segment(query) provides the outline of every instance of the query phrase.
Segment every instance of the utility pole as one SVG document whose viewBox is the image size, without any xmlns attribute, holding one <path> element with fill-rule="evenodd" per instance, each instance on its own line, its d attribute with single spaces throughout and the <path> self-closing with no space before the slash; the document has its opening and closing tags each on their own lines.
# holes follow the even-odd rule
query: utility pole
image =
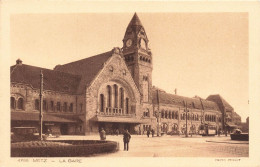
<svg viewBox="0 0 260 167">
<path fill-rule="evenodd" d="M 42 134 L 43 124 L 43 112 L 42 114 L 43 106 L 43 93 L 42 95 L 43 91 L 43 74 L 41 69 L 40 78 L 41 81 L 40 86 L 40 95 L 39 93 L 40 101 L 40 116 L 39 114 L 40 122 L 40 140 L 43 140 Z"/>
<path fill-rule="evenodd" d="M 159 95 L 159 91 L 157 88 L 157 101 L 158 105 L 157 116 L 157 136 L 160 136 L 160 128 L 159 130 L 160 126 L 160 109 L 159 104 L 160 106 L 159 102 L 160 103 Z"/>
<path fill-rule="evenodd" d="M 186 130 L 185 137 L 188 137 L 188 132 L 187 129 L 188 131 L 187 124 L 187 113 L 189 112 L 187 108 L 187 100 L 185 103 L 185 109 L 184 110 L 186 114 Z"/>
<path fill-rule="evenodd" d="M 192 138 L 193 129 L 192 120 L 194 117 L 193 118 L 192 108 L 191 111 L 191 130 L 190 128 L 191 132 L 191 136 Z"/>
</svg>

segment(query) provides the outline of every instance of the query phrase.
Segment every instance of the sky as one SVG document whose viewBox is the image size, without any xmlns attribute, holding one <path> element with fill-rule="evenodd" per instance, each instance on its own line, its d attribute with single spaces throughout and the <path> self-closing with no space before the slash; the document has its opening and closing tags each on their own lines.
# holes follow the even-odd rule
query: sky
<svg viewBox="0 0 260 167">
<path fill-rule="evenodd" d="M 149 40 L 149 46 L 153 55 L 153 85 L 165 90 L 167 93 L 173 93 L 176 87 L 178 95 L 190 97 L 198 96 L 205 98 L 212 94 L 220 94 L 234 109 L 241 117 L 244 123 L 249 114 L 249 107 L 248 103 L 249 95 L 249 86 L 248 79 L 249 75 L 248 62 L 248 13 L 183 13 L 140 13 L 139 11 L 138 15 L 144 27 Z M 15 14 L 11 16 L 10 23 L 11 51 L 11 65 L 15 64 L 16 59 L 20 58 L 25 64 L 52 69 L 59 64 L 63 64 L 82 59 L 111 50 L 114 47 L 123 47 L 122 41 L 126 29 L 134 13 L 67 13 L 65 14 Z"/>
</svg>

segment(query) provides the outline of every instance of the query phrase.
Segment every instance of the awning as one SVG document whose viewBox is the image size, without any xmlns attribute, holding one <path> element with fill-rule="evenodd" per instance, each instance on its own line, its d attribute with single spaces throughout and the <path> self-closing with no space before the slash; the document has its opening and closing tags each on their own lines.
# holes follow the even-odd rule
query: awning
<svg viewBox="0 0 260 167">
<path fill-rule="evenodd" d="M 234 123 L 227 122 L 226 125 L 227 126 L 234 128 L 237 128 L 237 125 L 233 124 Z"/>
<path fill-rule="evenodd" d="M 148 123 L 148 120 L 143 120 L 135 118 L 131 117 L 133 118 L 125 117 L 117 117 L 109 116 L 111 117 L 107 116 L 96 116 L 92 118 L 91 121 L 103 122 L 107 122 L 122 123 L 128 123 L 139 124 Z"/>
<path fill-rule="evenodd" d="M 19 112 L 11 112 L 11 120 L 14 121 L 39 121 L 39 113 L 35 113 Z M 51 122 L 68 123 L 75 123 L 79 121 L 76 119 L 64 118 L 64 116 L 53 115 L 51 114 L 43 113 L 43 122 Z"/>
</svg>

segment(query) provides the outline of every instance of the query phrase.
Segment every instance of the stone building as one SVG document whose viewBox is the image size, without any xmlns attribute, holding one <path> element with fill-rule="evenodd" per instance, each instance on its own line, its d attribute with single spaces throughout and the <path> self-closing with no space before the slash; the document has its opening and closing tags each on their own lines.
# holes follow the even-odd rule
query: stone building
<svg viewBox="0 0 260 167">
<path fill-rule="evenodd" d="M 39 126 L 39 105 L 40 73 L 42 70 L 44 83 L 43 102 L 43 109 L 44 113 L 43 118 L 44 131 L 50 129 L 54 132 L 64 134 L 81 134 L 86 135 L 99 133 L 100 128 L 104 128 L 108 134 L 113 133 L 117 128 L 121 133 L 125 128 L 129 129 L 131 133 L 140 134 L 144 133 L 147 129 L 153 129 L 158 132 L 165 133 L 172 131 L 178 131 L 183 132 L 186 126 L 186 117 L 189 131 L 197 134 L 199 127 L 203 124 L 210 124 L 216 127 L 216 129 L 224 129 L 228 126 L 233 126 L 231 117 L 235 110 L 219 95 L 210 95 L 206 100 L 198 97 L 190 98 L 168 93 L 161 89 L 152 86 L 153 56 L 148 44 L 149 40 L 144 28 L 136 13 L 132 19 L 127 27 L 123 40 L 123 48 L 114 48 L 110 51 L 84 59 L 62 65 L 58 65 L 52 70 L 23 64 L 21 60 L 17 60 L 16 65 L 11 66 L 11 126 Z"/>
</svg>

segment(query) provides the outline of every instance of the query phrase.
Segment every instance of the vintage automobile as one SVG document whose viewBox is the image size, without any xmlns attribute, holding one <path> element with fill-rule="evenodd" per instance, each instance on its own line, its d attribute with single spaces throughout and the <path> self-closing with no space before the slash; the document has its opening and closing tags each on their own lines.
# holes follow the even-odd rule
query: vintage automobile
<svg viewBox="0 0 260 167">
<path fill-rule="evenodd" d="M 35 127 L 13 127 L 11 131 L 11 142 L 29 141 L 38 140 L 40 139 L 39 132 L 38 134 L 38 129 Z M 47 136 L 43 134 L 43 138 L 46 139 L 47 137 Z"/>
</svg>

